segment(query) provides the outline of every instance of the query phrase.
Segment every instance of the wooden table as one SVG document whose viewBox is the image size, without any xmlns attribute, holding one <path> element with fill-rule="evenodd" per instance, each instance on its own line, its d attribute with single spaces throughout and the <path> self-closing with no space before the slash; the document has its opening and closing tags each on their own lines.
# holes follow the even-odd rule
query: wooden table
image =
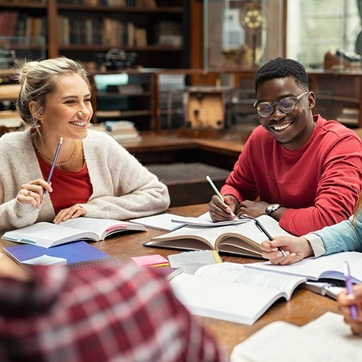
<svg viewBox="0 0 362 362">
<path fill-rule="evenodd" d="M 201 319 L 206 326 L 215 336 L 218 341 L 226 350 L 230 354 L 234 346 L 264 326 L 271 322 L 280 320 L 292 323 L 298 325 L 303 325 L 313 320 L 328 311 L 337 312 L 337 303 L 333 300 L 323 296 L 318 295 L 303 289 L 297 289 L 294 293 L 290 301 L 281 300 L 276 302 L 254 325 L 250 326 L 202 317 Z M 178 251 L 174 250 L 143 247 L 143 243 L 155 236 L 166 232 L 158 230 L 149 228 L 147 232 L 123 234 L 123 235 L 91 244 L 101 250 L 113 256 L 122 260 L 129 260 L 129 257 L 134 256 L 154 254 L 160 254 L 166 257 Z M 184 216 L 198 216 L 207 211 L 207 205 L 202 204 L 172 208 L 168 211 L 170 212 Z M 224 259 L 231 262 L 244 263 L 259 261 L 254 259 L 230 256 L 224 256 Z M 15 244 L 8 241 L 0 240 L 0 246 L 11 245 Z"/>
</svg>

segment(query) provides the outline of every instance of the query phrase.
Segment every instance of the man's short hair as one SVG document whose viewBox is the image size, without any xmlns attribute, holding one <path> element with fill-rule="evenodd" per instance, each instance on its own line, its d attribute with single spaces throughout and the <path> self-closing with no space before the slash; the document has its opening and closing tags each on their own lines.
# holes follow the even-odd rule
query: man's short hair
<svg viewBox="0 0 362 362">
<path fill-rule="evenodd" d="M 309 88 L 309 80 L 306 72 L 304 67 L 298 62 L 292 59 L 279 57 L 268 62 L 258 69 L 255 75 L 254 80 L 255 88 L 255 92 L 257 92 L 258 87 L 263 83 L 269 80 L 279 78 L 294 77 L 295 80 L 298 86 L 305 87 L 307 91 Z"/>
</svg>

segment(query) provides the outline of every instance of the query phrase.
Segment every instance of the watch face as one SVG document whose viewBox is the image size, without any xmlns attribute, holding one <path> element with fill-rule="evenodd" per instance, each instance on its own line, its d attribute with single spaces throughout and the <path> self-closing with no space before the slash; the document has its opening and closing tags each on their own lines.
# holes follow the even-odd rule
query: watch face
<svg viewBox="0 0 362 362">
<path fill-rule="evenodd" d="M 280 206 L 279 204 L 272 204 L 268 206 L 267 205 L 266 212 L 268 214 L 269 214 L 277 210 Z"/>
</svg>

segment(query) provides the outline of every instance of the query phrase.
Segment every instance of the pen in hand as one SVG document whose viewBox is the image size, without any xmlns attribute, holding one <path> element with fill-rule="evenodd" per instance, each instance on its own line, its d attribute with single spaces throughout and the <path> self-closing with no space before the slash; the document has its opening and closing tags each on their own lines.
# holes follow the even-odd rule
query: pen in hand
<svg viewBox="0 0 362 362">
<path fill-rule="evenodd" d="M 259 221 L 260 220 L 254 219 L 256 226 L 261 232 L 265 234 L 270 241 L 272 241 L 274 240 L 272 236 L 269 233 L 262 225 Z M 284 255 L 282 256 L 286 256 L 286 254 L 284 250 L 280 247 L 278 247 L 278 250 Z"/>
<path fill-rule="evenodd" d="M 215 193 L 219 198 L 225 205 L 226 206 L 228 207 L 225 203 L 223 196 L 222 196 L 211 179 L 209 176 L 206 176 L 206 178 L 209 183 L 213 189 Z M 235 215 L 231 210 L 231 215 L 235 217 Z"/>
<path fill-rule="evenodd" d="M 344 263 L 345 267 L 344 273 L 346 286 L 348 295 L 353 295 L 353 287 L 351 278 L 349 265 L 347 261 Z M 349 310 L 350 308 L 350 314 L 353 320 L 357 319 L 357 309 L 356 305 L 350 305 Z"/>
<path fill-rule="evenodd" d="M 47 183 L 50 183 L 54 170 L 57 160 L 60 150 L 63 140 L 62 136 L 59 140 L 57 148 L 55 153 L 54 158 L 52 162 L 51 168 L 47 179 Z M 44 196 L 47 192 L 45 189 L 44 194 Z"/>
</svg>

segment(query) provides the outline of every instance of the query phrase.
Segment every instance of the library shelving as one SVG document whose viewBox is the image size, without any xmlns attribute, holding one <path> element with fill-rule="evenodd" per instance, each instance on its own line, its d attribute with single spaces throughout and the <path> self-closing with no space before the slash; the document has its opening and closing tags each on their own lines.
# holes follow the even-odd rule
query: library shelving
<svg viewBox="0 0 362 362">
<path fill-rule="evenodd" d="M 137 65 L 145 67 L 172 68 L 183 68 L 189 66 L 189 56 L 187 47 L 189 34 L 189 0 L 177 0 L 171 1 L 159 0 L 13 0 L 1 0 L 0 5 L 0 15 L 7 19 L 0 23 L 0 36 L 44 36 L 46 46 L 46 56 L 51 58 L 63 55 L 82 61 L 95 61 L 112 48 L 118 48 L 128 52 L 137 52 Z M 7 24 L 11 17 L 11 23 Z"/>
</svg>

